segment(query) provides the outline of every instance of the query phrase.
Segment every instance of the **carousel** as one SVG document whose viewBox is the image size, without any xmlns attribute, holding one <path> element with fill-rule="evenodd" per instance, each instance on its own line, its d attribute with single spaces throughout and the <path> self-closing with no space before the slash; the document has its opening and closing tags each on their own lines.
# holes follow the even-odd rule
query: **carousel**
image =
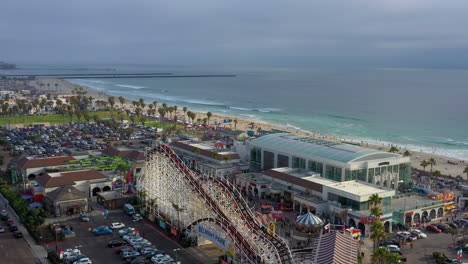
<svg viewBox="0 0 468 264">
<path fill-rule="evenodd" d="M 307 245 L 311 243 L 312 239 L 317 238 L 320 234 L 324 223 L 322 219 L 315 215 L 310 212 L 299 216 L 298 216 L 293 224 L 294 228 L 291 233 L 291 237 L 295 243 L 292 244 L 299 247 Z"/>
</svg>

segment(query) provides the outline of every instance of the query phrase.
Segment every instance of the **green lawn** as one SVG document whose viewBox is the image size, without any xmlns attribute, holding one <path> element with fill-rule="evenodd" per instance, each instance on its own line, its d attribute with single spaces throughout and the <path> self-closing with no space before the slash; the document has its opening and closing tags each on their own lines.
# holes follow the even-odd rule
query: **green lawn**
<svg viewBox="0 0 468 264">
<path fill-rule="evenodd" d="M 10 123 L 11 124 L 23 124 L 26 126 L 30 125 L 34 123 L 40 123 L 49 122 L 52 124 L 63 124 L 68 123 L 71 121 L 78 123 L 78 118 L 74 114 L 72 121 L 68 115 L 60 115 L 56 114 L 54 115 L 26 116 L 6 117 L 0 117 L 0 126 L 6 126 Z M 98 115 L 100 119 L 113 118 L 118 119 L 119 117 L 118 113 L 114 111 L 97 111 L 95 112 L 88 112 L 91 118 L 90 121 L 94 121 L 93 116 Z M 167 123 L 161 123 L 153 119 L 146 118 L 145 126 L 161 128 L 165 129 L 169 127 L 173 127 L 173 124 Z M 131 122 L 126 113 L 121 113 L 124 120 Z M 140 118 L 136 118 L 135 122 L 141 125 Z M 177 125 L 177 128 L 183 129 L 185 127 L 182 125 Z M 81 117 L 81 122 L 85 122 L 85 118 Z"/>
</svg>

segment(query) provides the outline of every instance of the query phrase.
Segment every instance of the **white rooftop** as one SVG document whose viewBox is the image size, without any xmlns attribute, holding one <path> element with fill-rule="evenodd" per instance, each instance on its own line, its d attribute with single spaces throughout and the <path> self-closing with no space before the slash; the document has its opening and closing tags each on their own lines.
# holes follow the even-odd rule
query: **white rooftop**
<svg viewBox="0 0 468 264">
<path fill-rule="evenodd" d="M 328 193 L 333 193 L 356 201 L 363 202 L 368 201 L 369 197 L 374 194 L 378 194 L 382 198 L 394 196 L 395 194 L 395 190 L 375 185 L 353 180 L 354 181 L 337 182 L 324 186 L 324 189 L 327 189 Z"/>
<path fill-rule="evenodd" d="M 310 177 L 320 176 L 320 174 L 315 172 L 302 169 L 292 168 L 286 167 L 282 167 L 280 168 L 275 168 L 271 169 L 271 170 L 283 173 L 300 178 L 305 179 L 309 178 Z"/>
</svg>

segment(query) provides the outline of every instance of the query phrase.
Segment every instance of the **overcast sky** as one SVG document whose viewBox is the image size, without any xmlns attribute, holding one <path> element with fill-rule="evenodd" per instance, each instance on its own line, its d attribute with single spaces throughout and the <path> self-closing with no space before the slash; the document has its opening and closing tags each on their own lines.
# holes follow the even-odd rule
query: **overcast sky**
<svg viewBox="0 0 468 264">
<path fill-rule="evenodd" d="M 339 66 L 356 65 L 390 67 L 468 68 L 468 0 L 314 0 L 192 0 L 188 1 L 152 0 L 13 0 L 2 1 L 0 8 L 0 59 L 21 63 L 133 63 L 183 65 L 282 66 Z"/>
</svg>

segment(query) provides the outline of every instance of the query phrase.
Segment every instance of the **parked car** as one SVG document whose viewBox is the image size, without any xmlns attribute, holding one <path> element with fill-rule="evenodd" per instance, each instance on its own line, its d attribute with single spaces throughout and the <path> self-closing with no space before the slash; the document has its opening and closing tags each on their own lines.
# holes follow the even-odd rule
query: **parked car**
<svg viewBox="0 0 468 264">
<path fill-rule="evenodd" d="M 413 241 L 417 239 L 417 236 L 414 235 L 409 232 L 405 231 L 401 232 L 397 232 L 397 237 L 398 237 L 404 241 Z"/>
<path fill-rule="evenodd" d="M 142 220 L 142 216 L 139 214 L 133 214 L 132 217 L 134 222 L 136 222 Z"/>
<path fill-rule="evenodd" d="M 449 227 L 454 229 L 458 229 L 458 225 L 455 223 L 449 223 L 448 225 Z"/>
<path fill-rule="evenodd" d="M 119 222 L 114 222 L 116 223 L 111 223 L 110 228 L 113 229 L 118 229 L 125 228 L 125 225 L 123 223 Z"/>
<path fill-rule="evenodd" d="M 92 264 L 92 262 L 89 258 L 85 257 L 86 258 L 82 258 L 73 262 L 73 264 Z"/>
<path fill-rule="evenodd" d="M 126 246 L 117 247 L 119 248 L 115 249 L 115 253 L 118 254 L 122 253 L 120 252 L 129 251 L 133 251 L 134 249 L 133 247 L 129 245 L 124 245 Z"/>
<path fill-rule="evenodd" d="M 110 234 L 112 233 L 112 229 L 111 229 L 106 226 L 100 226 L 92 230 L 92 231 L 96 236 Z"/>
<path fill-rule="evenodd" d="M 427 230 L 433 232 L 437 233 L 441 233 L 443 231 L 441 230 L 436 226 L 434 225 L 428 225 L 426 228 Z"/>
<path fill-rule="evenodd" d="M 451 228 L 447 225 L 443 224 L 438 223 L 440 224 L 435 224 L 435 226 L 443 232 L 447 231 L 447 230 Z"/>
<path fill-rule="evenodd" d="M 111 248 L 120 246 L 127 245 L 127 242 L 123 240 L 113 240 L 108 242 L 108 247 L 112 247 Z"/>
<path fill-rule="evenodd" d="M 89 216 L 84 214 L 81 214 L 80 216 L 80 220 L 83 222 L 89 222 L 90 220 Z"/>
<path fill-rule="evenodd" d="M 13 231 L 11 232 L 16 231 L 18 230 L 18 228 L 16 224 L 11 224 L 13 225 L 10 225 L 9 229 L 11 230 L 9 231 Z"/>
<path fill-rule="evenodd" d="M 136 259 L 131 260 L 130 264 L 145 264 L 149 263 L 147 259 L 145 259 L 147 258 L 143 256 L 139 256 L 135 258 Z"/>
<path fill-rule="evenodd" d="M 121 230 L 118 231 L 120 236 L 122 237 L 135 231 L 135 228 L 130 227 L 126 227 L 128 228 L 125 228 Z"/>
<path fill-rule="evenodd" d="M 387 240 L 381 243 L 382 246 L 393 245 L 395 245 L 399 247 L 401 246 L 401 242 L 395 239 L 389 239 L 391 240 Z"/>
<path fill-rule="evenodd" d="M 394 254 L 395 253 L 399 255 L 402 255 L 402 253 L 400 249 L 396 247 L 387 247 L 387 249 L 390 253 Z"/>
<path fill-rule="evenodd" d="M 135 251 L 128 251 L 122 252 L 120 253 L 120 257 L 124 260 L 134 259 L 135 258 L 139 256 L 140 255 L 139 252 L 138 252 L 134 250 Z"/>
<path fill-rule="evenodd" d="M 5 231 L 6 230 L 2 227 L 0 227 L 0 233 L 4 233 Z"/>
<path fill-rule="evenodd" d="M 174 261 L 169 255 L 165 254 L 158 254 L 151 257 L 151 261 L 154 262 L 158 263 L 159 261 L 159 263 L 164 262 L 162 263 L 167 262 Z"/>
<path fill-rule="evenodd" d="M 4 217 L 8 217 L 8 212 L 6 210 L 2 210 L 0 213 L 0 216 Z"/>
<path fill-rule="evenodd" d="M 16 231 L 14 231 L 13 234 L 15 238 L 22 238 L 23 236 L 22 232 L 18 230 Z"/>
<path fill-rule="evenodd" d="M 427 238 L 427 235 L 420 230 L 417 229 L 409 231 L 411 232 L 411 234 L 415 235 L 419 238 L 417 239 Z"/>
</svg>

